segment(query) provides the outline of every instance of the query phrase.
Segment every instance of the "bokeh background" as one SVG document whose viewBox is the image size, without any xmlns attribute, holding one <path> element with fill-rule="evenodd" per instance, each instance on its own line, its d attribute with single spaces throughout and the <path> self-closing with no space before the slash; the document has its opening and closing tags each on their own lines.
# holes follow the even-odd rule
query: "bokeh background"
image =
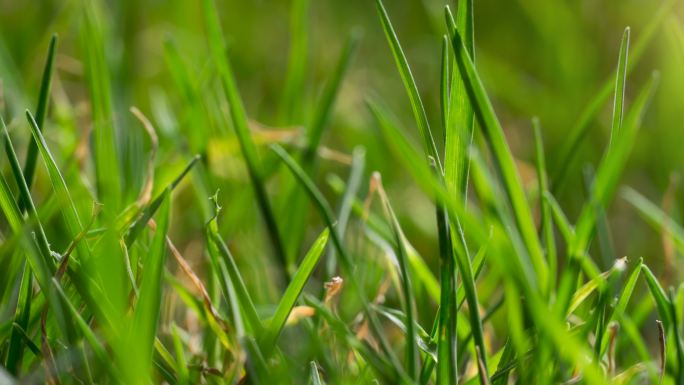
<svg viewBox="0 0 684 385">
<path fill-rule="evenodd" d="M 684 162 L 684 70 L 683 4 L 653 0 L 510 0 L 479 0 L 475 2 L 476 62 L 526 181 L 534 185 L 533 144 L 530 120 L 534 115 L 541 119 L 549 167 L 557 169 L 560 151 L 584 108 L 608 80 L 612 81 L 624 28 L 630 25 L 633 44 L 652 26 L 654 35 L 627 80 L 627 105 L 655 69 L 660 72 L 661 81 L 622 181 L 659 203 L 669 190 L 673 218 L 681 218 L 680 205 L 684 192 L 675 185 Z M 436 265 L 436 235 L 432 205 L 392 155 L 364 105 L 366 97 L 378 98 L 393 111 L 409 136 L 419 143 L 410 107 L 371 0 L 313 0 L 305 25 L 309 38 L 304 50 L 307 69 L 300 86 L 303 95 L 295 112 L 286 117 L 282 108 L 291 37 L 290 0 L 217 0 L 238 84 L 250 118 L 271 133 L 281 130 L 286 138 L 296 137 L 307 124 L 347 36 L 355 30 L 362 35 L 360 48 L 346 77 L 322 144 L 346 156 L 358 145 L 366 147 L 368 171 L 379 169 L 408 238 L 432 267 Z M 212 71 L 199 5 L 189 0 L 106 1 L 99 18 L 106 31 L 105 47 L 112 83 L 115 118 L 123 146 L 133 150 L 121 160 L 129 191 L 136 192 L 143 182 L 144 155 L 149 141 L 127 108 L 137 105 L 153 122 L 161 139 L 157 187 L 174 177 L 196 149 L 188 140 L 188 131 L 199 130 L 207 135 L 206 160 L 224 206 L 221 231 L 229 240 L 255 297 L 267 302 L 274 297 L 260 281 L 269 275 L 268 258 L 247 258 L 251 253 L 269 253 L 233 132 L 216 113 L 199 120 L 189 112 L 165 55 L 165 43 L 172 40 L 191 71 L 206 110 L 221 111 L 220 84 Z M 1 1 L 0 6 L 0 78 L 3 86 L 2 101 L 17 148 L 26 148 L 29 133 L 22 112 L 35 104 L 48 40 L 54 32 L 60 36 L 46 136 L 63 163 L 79 162 L 79 148 L 89 126 L 88 95 L 84 80 L 80 39 L 81 2 L 77 1 Z M 443 0 L 389 1 L 385 2 L 423 96 L 433 129 L 440 134 L 438 107 L 441 35 L 445 34 Z M 607 212 L 618 256 L 643 257 L 656 273 L 674 283 L 678 281 L 677 266 L 663 263 L 665 252 L 660 235 L 639 218 L 635 210 L 618 197 Z M 558 197 L 573 222 L 583 201 L 581 165 L 597 163 L 608 141 L 612 102 L 606 102 L 577 154 L 580 161 L 567 176 L 568 189 Z M 172 235 L 188 259 L 201 266 L 204 219 L 197 192 L 187 183 L 180 186 L 175 201 Z M 344 161 L 324 160 L 315 178 L 333 202 L 336 196 L 325 180 L 331 172 L 346 178 L 348 168 Z M 35 200 L 42 201 L 51 190 L 41 165 Z M 309 243 L 320 229 L 318 216 L 309 212 Z M 86 165 L 82 177 L 85 190 L 90 182 Z M 85 198 L 79 207 L 86 213 L 92 204 Z M 665 13 L 654 26 L 652 20 L 659 11 Z M 269 187 L 277 194 L 278 184 Z"/>
</svg>

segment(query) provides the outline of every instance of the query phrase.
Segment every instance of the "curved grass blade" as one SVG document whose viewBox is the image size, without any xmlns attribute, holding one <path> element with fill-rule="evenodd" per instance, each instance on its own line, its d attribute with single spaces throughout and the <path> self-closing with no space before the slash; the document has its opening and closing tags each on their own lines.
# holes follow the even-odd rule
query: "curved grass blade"
<svg viewBox="0 0 684 385">
<path fill-rule="evenodd" d="M 659 315 L 664 326 L 664 330 L 667 332 L 672 324 L 672 315 L 670 312 L 670 302 L 664 290 L 651 270 L 644 264 L 642 268 L 643 275 L 653 299 L 656 305 Z"/>
<path fill-rule="evenodd" d="M 442 175 L 442 166 L 433 136 L 430 129 L 425 109 L 407 60 L 392 25 L 386 10 L 381 0 L 376 0 L 377 9 L 381 20 L 382 26 L 391 49 L 396 64 L 411 103 L 412 110 L 420 133 L 424 143 L 424 149 L 426 157 L 432 157 L 435 161 L 440 175 Z"/>
<path fill-rule="evenodd" d="M 57 35 L 53 34 L 49 43 L 47 56 L 42 77 L 35 117 L 39 128 L 43 129 L 47 113 L 49 102 L 50 89 L 53 66 L 56 51 Z M 34 140 L 30 140 L 23 171 L 26 184 L 30 191 L 33 181 L 38 153 L 38 148 Z M 22 194 L 19 202 L 19 206 L 22 211 L 26 211 L 28 202 L 26 200 L 27 197 Z"/>
<path fill-rule="evenodd" d="M 326 228 L 318 237 L 307 253 L 280 300 L 273 317 L 267 327 L 261 339 L 260 345 L 267 357 L 274 349 L 278 338 L 285 324 L 290 313 L 310 276 L 313 272 L 327 243 L 330 229 Z"/>
<path fill-rule="evenodd" d="M 656 229 L 668 233 L 674 242 L 675 245 L 680 252 L 684 251 L 684 228 L 676 222 L 656 205 L 650 201 L 634 189 L 628 187 L 624 187 L 621 192 L 622 197 L 629 203 L 636 208 L 640 215 L 652 226 Z"/>
<path fill-rule="evenodd" d="M 260 210 L 265 222 L 271 243 L 275 253 L 277 261 L 280 265 L 282 273 L 288 278 L 287 263 L 287 258 L 282 239 L 279 233 L 276 220 L 264 184 L 264 175 L 255 144 L 252 139 L 245 110 L 237 87 L 229 59 L 226 53 L 225 44 L 217 11 L 213 0 L 203 0 L 202 5 L 204 20 L 207 28 L 210 50 L 213 63 L 218 70 L 229 107 L 233 126 L 241 149 Z"/>
<path fill-rule="evenodd" d="M 312 385 L 322 385 L 323 383 L 321 379 L 318 371 L 318 367 L 315 361 L 311 361 L 310 364 L 311 377 L 311 381 Z"/>
</svg>

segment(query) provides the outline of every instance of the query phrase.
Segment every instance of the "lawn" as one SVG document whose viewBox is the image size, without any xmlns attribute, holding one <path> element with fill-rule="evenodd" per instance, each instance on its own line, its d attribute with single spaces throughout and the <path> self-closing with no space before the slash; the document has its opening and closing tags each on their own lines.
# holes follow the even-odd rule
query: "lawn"
<svg viewBox="0 0 684 385">
<path fill-rule="evenodd" d="M 0 384 L 481 384 L 684 384 L 684 268 L 684 191 L 678 187 L 683 153 L 684 29 L 680 0 L 571 2 L 540 0 L 383 1 L 237 0 L 159 1 L 47 0 L 42 2 L 0 1 L 0 275 Z"/>
</svg>

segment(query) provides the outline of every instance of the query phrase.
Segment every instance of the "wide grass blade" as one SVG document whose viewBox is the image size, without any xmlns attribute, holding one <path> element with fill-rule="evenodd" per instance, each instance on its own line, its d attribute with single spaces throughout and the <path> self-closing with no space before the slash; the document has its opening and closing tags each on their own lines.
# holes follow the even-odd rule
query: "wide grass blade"
<svg viewBox="0 0 684 385">
<path fill-rule="evenodd" d="M 120 169 L 116 138 L 116 130 L 114 122 L 111 83 L 107 66 L 105 43 L 104 24 L 99 10 L 100 2 L 85 2 L 82 9 L 83 13 L 80 32 L 82 48 L 85 56 L 84 65 L 91 101 L 93 127 L 93 150 L 96 178 L 96 185 L 100 201 L 105 205 L 104 210 L 105 218 L 113 217 L 119 210 L 123 194 L 121 189 L 123 185 L 119 175 Z"/>
<path fill-rule="evenodd" d="M 453 71 L 451 82 L 449 104 L 449 114 L 445 130 L 446 134 L 445 147 L 445 159 L 444 170 L 446 183 L 452 192 L 456 193 L 465 198 L 467 191 L 469 162 L 468 149 L 472 143 L 474 128 L 474 111 L 468 96 L 466 86 L 461 76 L 459 66 L 455 65 Z M 458 2 L 456 25 L 463 35 L 465 46 L 470 56 L 474 61 L 474 23 L 473 0 L 464 0 Z M 449 37 L 454 32 L 449 30 Z"/>
<path fill-rule="evenodd" d="M 167 189 L 164 194 L 157 218 L 155 232 L 149 252 L 143 260 L 144 271 L 142 275 L 142 282 L 139 290 L 140 294 L 131 319 L 131 327 L 128 338 L 128 347 L 123 346 L 119 347 L 122 362 L 129 366 L 126 375 L 131 376 L 129 380 L 139 380 L 143 378 L 149 378 L 152 368 L 152 356 L 161 308 L 162 283 L 162 275 L 167 254 L 166 243 L 166 236 L 169 227 L 170 195 L 170 190 Z M 135 359 L 131 359 L 129 350 L 130 346 L 136 346 L 134 355 Z"/>
<path fill-rule="evenodd" d="M 202 6 L 203 14 L 206 25 L 209 43 L 209 47 L 214 66 L 218 69 L 225 95 L 229 105 L 232 122 L 247 168 L 261 213 L 264 219 L 272 246 L 275 252 L 277 262 L 280 264 L 282 273 L 287 276 L 287 259 L 285 249 L 278 229 L 276 220 L 266 190 L 264 179 L 264 175 L 255 144 L 252 139 L 245 109 L 241 100 L 229 59 L 226 53 L 226 47 L 217 11 L 213 0 L 202 0 Z"/>
<path fill-rule="evenodd" d="M 277 340 L 283 328 L 292 309 L 295 305 L 306 283 L 313 272 L 327 243 L 330 229 L 326 228 L 319 236 L 311 247 L 309 251 L 305 256 L 282 297 L 279 302 L 275 312 L 262 337 L 260 345 L 267 354 L 274 349 Z"/>
</svg>

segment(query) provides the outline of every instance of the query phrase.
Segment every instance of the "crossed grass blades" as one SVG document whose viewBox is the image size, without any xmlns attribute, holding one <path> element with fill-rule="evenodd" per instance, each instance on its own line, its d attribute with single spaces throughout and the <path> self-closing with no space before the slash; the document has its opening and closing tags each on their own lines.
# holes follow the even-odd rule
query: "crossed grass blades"
<svg viewBox="0 0 684 385">
<path fill-rule="evenodd" d="M 244 110 L 214 0 L 202 0 L 201 7 L 209 47 L 211 74 L 220 84 L 219 94 L 205 91 L 171 36 L 164 42 L 165 61 L 177 87 L 187 125 L 173 144 L 165 145 L 141 110 L 130 109 L 143 129 L 138 134 L 122 133 L 113 111 L 102 11 L 98 2 L 87 2 L 80 16 L 81 42 L 92 115 L 92 143 L 83 168 L 74 160 L 80 147 L 62 148 L 44 136 L 44 131 L 65 129 L 49 123 L 50 90 L 58 38 L 51 38 L 35 111 L 26 110 L 26 123 L 12 123 L 13 130 L 29 130 L 31 139 L 24 152 L 14 148 L 12 131 L 2 122 L 5 170 L 0 176 L 0 206 L 4 220 L 0 250 L 3 278 L 0 284 L 1 383 L 375 383 L 447 384 L 684 383 L 684 350 L 680 328 L 684 294 L 679 287 L 665 290 L 641 258 L 619 258 L 613 250 L 604 210 L 612 201 L 658 79 L 657 73 L 643 85 L 630 105 L 625 102 L 628 75 L 672 2 L 664 3 L 630 52 L 631 29 L 625 28 L 615 72 L 582 114 L 555 173 L 547 173 L 541 122 L 532 118 L 530 134 L 536 149 L 537 191 L 527 191 L 476 66 L 473 0 L 460 0 L 455 17 L 447 6 L 441 54 L 439 128 L 430 127 L 423 101 L 386 7 L 377 0 L 377 12 L 416 122 L 423 149 L 417 151 L 379 97 L 366 100 L 369 111 L 390 150 L 434 204 L 435 225 L 439 246 L 439 270 L 434 275 L 401 226 L 379 174 L 365 171 L 365 150 L 359 146 L 348 160 L 349 177 L 329 176 L 328 185 L 337 195 L 336 211 L 315 182 L 326 149 L 320 146 L 340 88 L 359 41 L 358 33 L 351 33 L 310 114 L 303 113 L 304 78 L 307 74 L 308 0 L 294 0 L 291 17 L 292 43 L 279 117 L 286 126 L 308 115 L 303 144 L 258 137 Z M 260 282 L 251 282 L 240 268 L 239 259 L 256 257 L 248 247 L 234 247 L 231 233 L 220 222 L 222 215 L 253 216 L 239 201 L 223 201 L 219 192 L 207 199 L 218 183 L 208 151 L 210 137 L 206 129 L 214 120 L 225 129 L 220 139 L 234 141 L 243 159 L 250 188 L 242 202 L 255 200 L 270 258 Z M 609 144 L 595 170 L 586 173 L 586 202 L 574 225 L 553 196 L 568 186 L 564 178 L 589 125 L 612 95 L 613 111 Z M 200 272 L 174 247 L 171 210 L 177 194 L 193 200 L 198 220 L 205 224 Z M 684 229 L 636 191 L 626 188 L 621 194 L 680 251 L 684 252 Z M 184 165 L 157 167 L 157 156 L 168 146 L 180 147 Z M 308 211 L 320 218 L 316 240 L 307 243 Z M 488 321 L 499 312 L 505 314 L 508 328 L 494 332 Z M 648 329 L 657 333 L 659 344 L 654 354 L 643 336 Z M 261 285 L 277 300 L 264 304 L 255 291 Z M 138 159 L 148 167 L 122 168 L 123 159 Z M 37 179 L 47 178 L 47 193 L 35 194 Z M 135 143 L 146 136 L 150 148 L 144 157 Z M 634 295 L 639 283 L 644 281 L 650 295 Z M 631 353 L 617 355 L 616 350 L 628 347 Z M 599 255 L 589 254 L 595 240 Z M 654 307 L 658 321 L 648 318 Z M 218 106 L 227 102 L 227 114 Z M 368 180 L 368 193 L 360 188 Z"/>
</svg>

